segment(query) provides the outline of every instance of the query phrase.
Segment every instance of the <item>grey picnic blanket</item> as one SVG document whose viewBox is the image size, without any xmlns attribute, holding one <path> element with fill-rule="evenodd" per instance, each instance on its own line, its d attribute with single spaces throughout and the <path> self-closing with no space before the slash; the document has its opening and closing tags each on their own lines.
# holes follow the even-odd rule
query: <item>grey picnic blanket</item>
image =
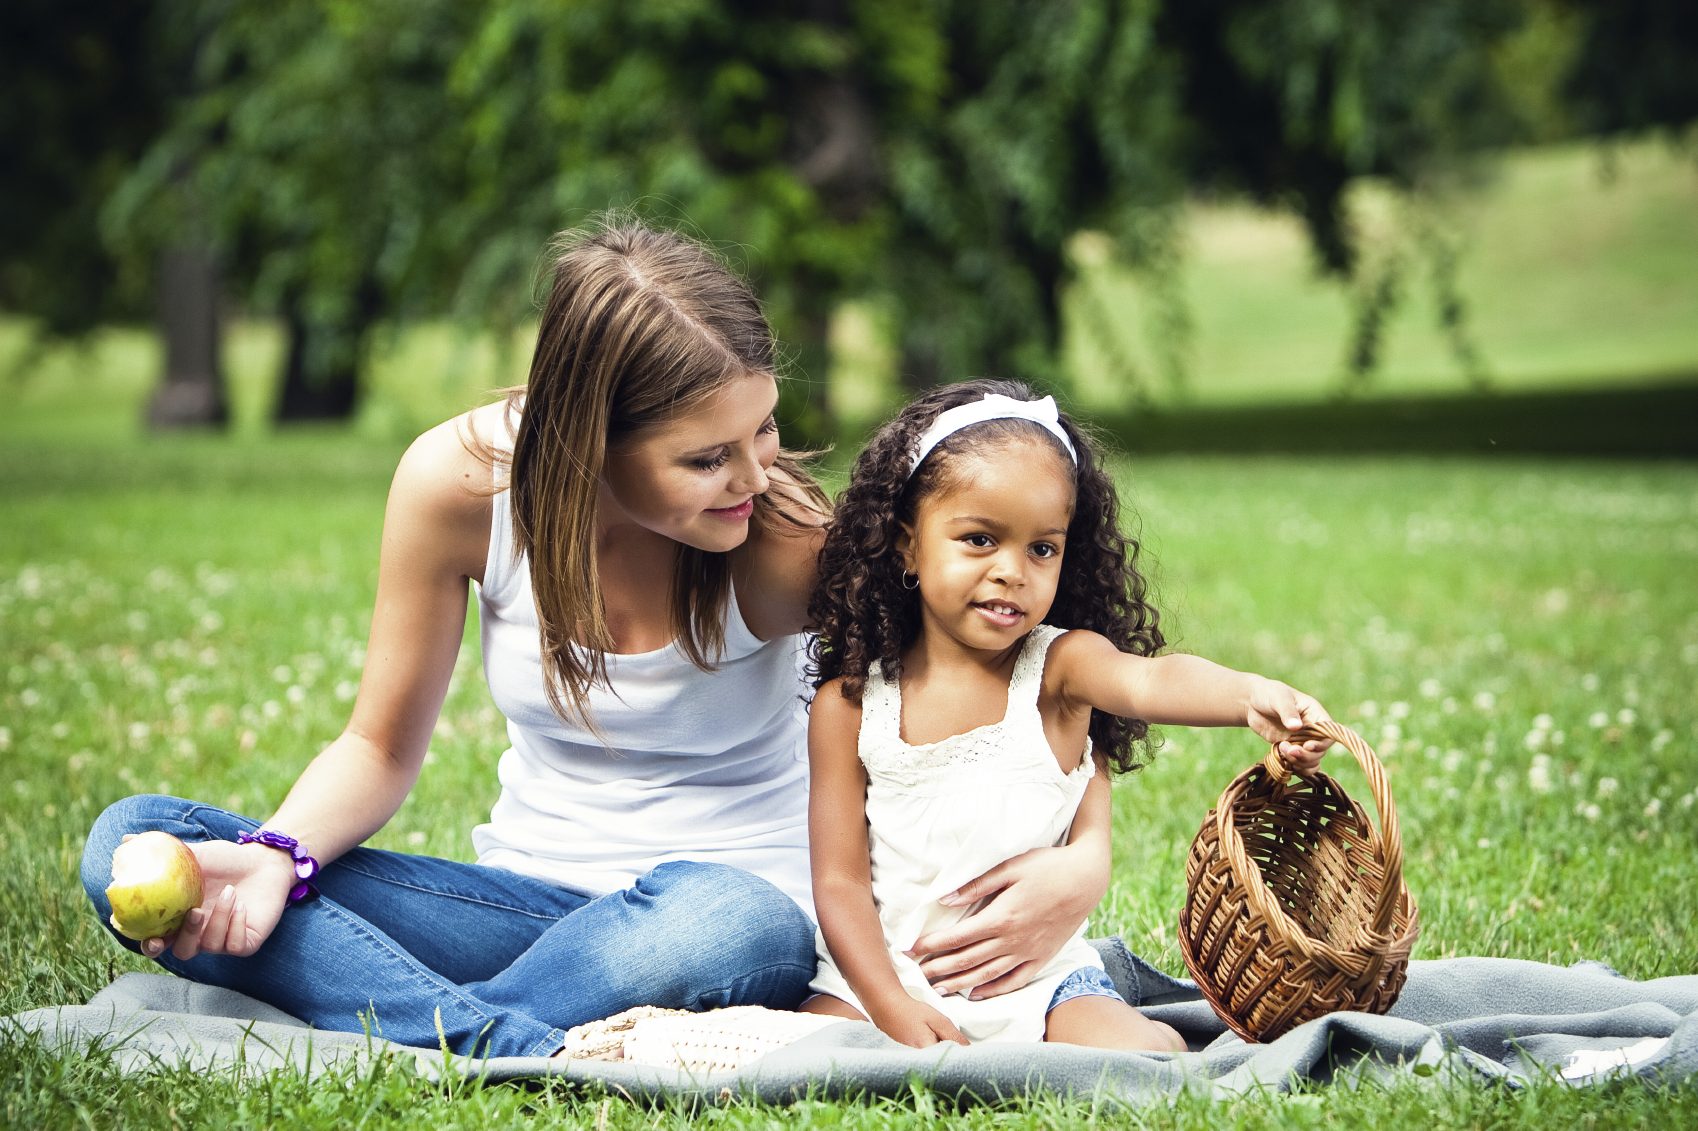
<svg viewBox="0 0 1698 1131">
<path fill-rule="evenodd" d="M 1181 1054 L 1141 1054 L 1045 1044 L 902 1047 L 865 1022 L 833 1023 L 734 1071 L 699 1074 L 624 1062 L 560 1061 L 537 1057 L 470 1060 L 361 1035 L 310 1029 L 292 1017 L 245 996 L 161 974 L 125 973 L 84 1005 L 41 1008 L 0 1019 L 0 1027 L 66 1050 L 104 1050 L 122 1072 L 185 1064 L 199 1071 L 291 1069 L 316 1074 L 371 1057 L 406 1056 L 426 1076 L 470 1075 L 496 1081 L 552 1076 L 640 1098 L 689 1096 L 714 1101 L 735 1097 L 773 1102 L 906 1093 L 917 1080 L 960 1101 L 985 1101 L 1038 1092 L 1138 1102 L 1191 1089 L 1221 1095 L 1408 1074 L 1468 1076 L 1518 1084 L 1545 1078 L 1582 1086 L 1629 1074 L 1676 1084 L 1698 1074 L 1698 974 L 1634 982 L 1593 961 L 1564 967 L 1511 959 L 1465 957 L 1411 962 L 1405 988 L 1389 1016 L 1339 1012 L 1308 1023 L 1267 1044 L 1248 1044 L 1226 1029 L 1190 982 L 1163 974 L 1112 938 L 1095 942 L 1125 998 L 1184 1034 L 1192 1051 Z"/>
</svg>

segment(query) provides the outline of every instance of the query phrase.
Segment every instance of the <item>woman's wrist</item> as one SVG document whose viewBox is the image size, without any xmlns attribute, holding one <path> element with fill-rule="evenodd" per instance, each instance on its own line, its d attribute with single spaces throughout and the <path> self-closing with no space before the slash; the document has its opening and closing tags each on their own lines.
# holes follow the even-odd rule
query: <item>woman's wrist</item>
<svg viewBox="0 0 1698 1131">
<path fill-rule="evenodd" d="M 243 845 L 257 845 L 273 851 L 278 859 L 287 863 L 292 879 L 286 902 L 292 904 L 317 896 L 317 887 L 311 882 L 321 870 L 319 863 L 298 840 L 274 829 L 262 828 L 256 832 L 240 831 L 236 838 L 237 843 Z"/>
</svg>

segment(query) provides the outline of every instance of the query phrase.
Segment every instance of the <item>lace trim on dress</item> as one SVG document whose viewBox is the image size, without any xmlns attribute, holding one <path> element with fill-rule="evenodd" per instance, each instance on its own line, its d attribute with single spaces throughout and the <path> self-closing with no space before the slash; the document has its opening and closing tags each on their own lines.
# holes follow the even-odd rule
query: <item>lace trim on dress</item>
<svg viewBox="0 0 1698 1131">
<path fill-rule="evenodd" d="M 1004 718 L 928 744 L 911 745 L 900 738 L 902 700 L 899 683 L 886 681 L 879 663 L 872 664 L 865 687 L 858 755 L 871 776 L 892 779 L 894 784 L 911 786 L 926 778 L 952 776 L 963 768 L 995 762 L 1010 771 L 1009 750 L 1028 752 L 1027 768 L 1041 779 L 1082 775 L 1087 778 L 1095 771 L 1088 738 L 1080 766 L 1070 774 L 1064 774 L 1051 751 L 1037 707 L 1043 669 L 1050 644 L 1066 630 L 1043 624 L 1028 635 L 1011 673 Z"/>
</svg>

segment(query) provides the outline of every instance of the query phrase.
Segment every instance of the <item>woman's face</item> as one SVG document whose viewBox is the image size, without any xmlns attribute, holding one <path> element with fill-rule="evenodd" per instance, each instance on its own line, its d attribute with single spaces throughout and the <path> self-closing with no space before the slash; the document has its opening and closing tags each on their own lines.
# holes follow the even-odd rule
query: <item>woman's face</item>
<svg viewBox="0 0 1698 1131">
<path fill-rule="evenodd" d="M 768 490 L 767 471 L 778 457 L 779 441 L 776 424 L 777 386 L 773 375 L 762 373 L 733 379 L 695 408 L 632 437 L 608 451 L 602 479 L 601 531 L 629 523 L 697 549 L 718 552 L 729 551 L 747 540 L 754 497 Z"/>
</svg>

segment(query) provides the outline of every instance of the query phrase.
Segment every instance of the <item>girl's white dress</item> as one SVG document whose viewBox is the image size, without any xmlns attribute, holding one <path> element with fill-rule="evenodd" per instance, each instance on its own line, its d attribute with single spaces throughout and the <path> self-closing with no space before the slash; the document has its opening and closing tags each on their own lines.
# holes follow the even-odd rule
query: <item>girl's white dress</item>
<svg viewBox="0 0 1698 1131">
<path fill-rule="evenodd" d="M 955 923 L 982 905 L 946 907 L 937 900 L 1005 860 L 1029 850 L 1063 844 L 1094 769 L 1088 742 L 1078 769 L 1064 773 L 1046 739 L 1037 704 L 1047 649 L 1066 630 L 1045 625 L 1030 632 L 1013 667 L 1004 719 L 930 744 L 911 746 L 900 738 L 901 701 L 899 684 L 886 681 L 876 662 L 869 673 L 863 697 L 858 749 L 868 780 L 866 800 L 872 891 L 892 961 L 905 988 L 949 1017 L 970 1041 L 1040 1041 L 1048 1005 L 1059 983 L 1076 969 L 1103 965 L 1083 935 L 1084 923 L 1030 985 L 1011 993 L 975 1001 L 960 995 L 942 996 L 929 985 L 916 962 L 902 953 L 923 934 Z M 810 990 L 835 996 L 866 1012 L 830 956 L 821 932 L 816 938 L 819 966 Z"/>
</svg>

